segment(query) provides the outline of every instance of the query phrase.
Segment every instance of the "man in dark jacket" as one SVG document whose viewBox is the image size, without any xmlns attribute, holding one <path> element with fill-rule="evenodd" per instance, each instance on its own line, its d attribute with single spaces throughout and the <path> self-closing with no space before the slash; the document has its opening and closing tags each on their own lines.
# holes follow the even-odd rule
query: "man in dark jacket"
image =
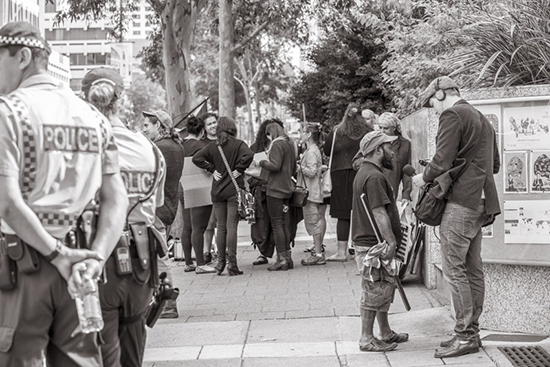
<svg viewBox="0 0 550 367">
<path fill-rule="evenodd" d="M 164 205 L 156 209 L 156 217 L 162 222 L 161 226 L 165 228 L 167 238 L 170 232 L 170 226 L 174 221 L 178 209 L 179 195 L 183 195 L 183 190 L 180 183 L 182 174 L 185 156 L 181 138 L 173 126 L 172 118 L 165 111 L 159 110 L 152 112 L 142 112 L 146 120 L 144 126 L 146 135 L 156 144 L 162 153 L 166 163 L 166 176 L 164 188 Z M 177 318 L 178 314 L 176 300 L 168 300 L 165 305 L 161 318 Z M 158 261 L 159 271 L 167 273 L 168 282 L 173 285 L 173 279 L 171 270 L 167 262 L 168 258 L 166 257 Z"/>
<path fill-rule="evenodd" d="M 413 182 L 418 188 L 437 179 L 443 189 L 447 191 L 447 202 L 440 227 L 442 263 L 444 277 L 450 284 L 456 316 L 455 335 L 452 339 L 441 343 L 441 348 L 435 352 L 435 358 L 448 358 L 478 352 L 481 345 L 479 334 L 479 318 L 483 308 L 484 298 L 484 276 L 481 256 L 482 226 L 489 225 L 500 212 L 499 200 L 493 175 L 500 170 L 500 160 L 496 140 L 496 134 L 489 121 L 477 110 L 460 97 L 458 86 L 451 78 L 444 76 L 434 80 L 422 94 L 419 99 L 424 107 L 434 108 L 439 115 L 439 127 L 436 139 L 436 153 L 424 172 L 413 177 Z M 468 159 L 472 164 L 466 166 Z"/>
</svg>

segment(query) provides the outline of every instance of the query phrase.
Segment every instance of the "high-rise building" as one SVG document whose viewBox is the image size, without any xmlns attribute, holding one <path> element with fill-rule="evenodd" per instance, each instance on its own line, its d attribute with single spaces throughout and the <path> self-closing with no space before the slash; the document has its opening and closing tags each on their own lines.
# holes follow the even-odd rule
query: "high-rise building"
<svg viewBox="0 0 550 367">
<path fill-rule="evenodd" d="M 109 32 L 110 20 L 106 19 L 93 22 L 83 21 L 66 22 L 58 25 L 55 19 L 56 13 L 63 7 L 63 0 L 56 0 L 52 3 L 44 0 L 39 0 L 41 11 L 41 23 L 46 38 L 53 49 L 70 58 L 70 66 L 72 77 L 70 85 L 73 90 L 80 90 L 81 81 L 87 72 L 97 67 L 110 66 L 118 68 L 124 76 L 127 84 L 131 83 L 131 75 L 135 68 L 135 56 L 147 42 L 146 37 L 152 30 L 146 16 L 153 11 L 145 0 L 140 1 L 139 9 L 131 15 L 132 20 L 129 24 L 127 33 L 125 37 L 127 42 L 123 44 L 115 43 Z M 131 72 L 129 77 L 126 72 L 129 68 Z"/>
</svg>

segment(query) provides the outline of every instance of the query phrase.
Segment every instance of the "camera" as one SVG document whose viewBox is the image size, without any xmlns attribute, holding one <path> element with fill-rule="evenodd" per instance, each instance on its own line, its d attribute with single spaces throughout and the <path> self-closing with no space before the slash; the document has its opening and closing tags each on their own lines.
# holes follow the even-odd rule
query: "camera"
<svg viewBox="0 0 550 367">
<path fill-rule="evenodd" d="M 166 281 L 167 274 L 163 271 L 159 276 L 160 281 L 159 288 L 155 292 L 152 300 L 145 311 L 146 325 L 151 328 L 155 325 L 162 311 L 167 300 L 176 300 L 179 295 L 179 288 L 172 288 L 172 285 Z"/>
</svg>

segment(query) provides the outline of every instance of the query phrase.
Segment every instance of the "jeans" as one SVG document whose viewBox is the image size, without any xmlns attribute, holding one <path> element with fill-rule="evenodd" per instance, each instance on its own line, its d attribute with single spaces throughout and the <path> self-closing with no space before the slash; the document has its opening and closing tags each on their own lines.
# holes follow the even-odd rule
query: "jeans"
<svg viewBox="0 0 550 367">
<path fill-rule="evenodd" d="M 481 228 L 486 216 L 484 203 L 480 205 L 474 210 L 448 201 L 445 209 L 440 227 L 441 241 L 441 248 L 443 275 L 450 285 L 456 317 L 455 333 L 460 340 L 473 340 L 479 335 L 479 318 L 483 309 L 485 286 L 481 250 L 482 235 Z"/>
<path fill-rule="evenodd" d="M 286 225 L 285 217 L 288 213 L 284 213 L 283 209 L 286 204 L 287 207 L 290 199 L 280 199 L 267 195 L 267 205 L 269 216 L 271 219 L 271 223 L 273 231 L 273 236 L 278 255 L 290 250 L 290 243 L 291 237 L 289 229 Z"/>
<path fill-rule="evenodd" d="M 217 223 L 216 229 L 217 229 L 216 241 L 218 249 L 218 255 L 220 259 L 225 259 L 227 248 L 229 262 L 236 262 L 237 248 L 237 229 L 239 218 L 237 210 L 237 204 L 236 197 L 233 197 L 226 201 L 213 203 L 214 210 Z"/>
</svg>

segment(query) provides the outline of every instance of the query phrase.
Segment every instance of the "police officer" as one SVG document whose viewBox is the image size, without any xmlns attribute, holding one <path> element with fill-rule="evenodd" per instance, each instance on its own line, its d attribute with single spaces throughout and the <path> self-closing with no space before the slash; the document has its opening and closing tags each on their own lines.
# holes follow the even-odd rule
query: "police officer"
<svg viewBox="0 0 550 367">
<path fill-rule="evenodd" d="M 151 230 L 155 217 L 156 207 L 163 205 L 164 199 L 165 162 L 158 148 L 141 133 L 132 132 L 122 123 L 118 115 L 123 87 L 123 80 L 116 70 L 105 68 L 98 68 L 89 72 L 82 81 L 82 90 L 86 99 L 101 111 L 110 121 L 119 151 L 119 164 L 130 202 L 127 214 L 127 227 L 119 243 L 107 261 L 106 268 L 108 282 L 100 287 L 100 298 L 105 326 L 101 333 L 104 343 L 101 348 L 104 366 L 141 366 L 144 352 L 146 334 L 144 313 L 152 297 L 153 289 L 150 277 L 158 275 L 151 273 L 151 262 L 156 262 L 156 258 L 149 258 L 149 235 L 152 241 L 157 241 Z"/>
<path fill-rule="evenodd" d="M 104 262 L 111 252 L 122 229 L 128 202 L 118 165 L 118 155 L 109 123 L 95 110 L 79 99 L 71 90 L 61 87 L 46 73 L 50 48 L 37 29 L 25 22 L 6 23 L 0 30 L 0 112 L 0 206 L 1 228 L 4 238 L 1 254 L 0 281 L 0 366 L 102 366 L 96 333 L 84 334 L 80 330 L 76 307 L 67 289 L 67 281 L 71 276 L 71 265 L 84 259 L 86 266 L 84 278 L 97 277 L 101 274 Z M 77 221 L 85 208 L 97 194 L 103 204 L 97 220 L 96 236 L 88 245 L 93 251 L 73 248 Z"/>
</svg>

